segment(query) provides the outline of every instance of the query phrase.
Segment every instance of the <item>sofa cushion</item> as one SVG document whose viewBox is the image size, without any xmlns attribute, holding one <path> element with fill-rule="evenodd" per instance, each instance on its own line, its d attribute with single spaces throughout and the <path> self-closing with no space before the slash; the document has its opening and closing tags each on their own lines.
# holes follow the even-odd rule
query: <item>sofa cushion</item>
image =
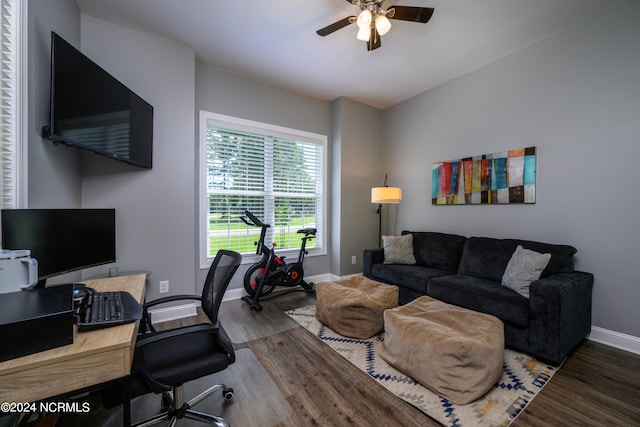
<svg viewBox="0 0 640 427">
<path fill-rule="evenodd" d="M 414 253 L 417 265 L 424 266 L 453 273 L 457 272 L 466 237 L 452 234 L 432 232 L 421 232 L 403 231 L 402 234 L 413 234 L 413 241 Z"/>
<path fill-rule="evenodd" d="M 407 234 L 408 235 L 396 236 L 382 236 L 384 252 L 384 263 L 389 264 L 403 264 L 412 265 L 416 263 L 413 246 L 413 235 Z"/>
<path fill-rule="evenodd" d="M 521 245 L 518 245 L 506 267 L 505 272 L 502 278 L 502 284 L 507 287 L 515 291 L 524 297 L 529 298 L 529 285 L 534 281 L 540 278 L 542 272 L 549 262 L 551 254 L 543 254 L 523 248 Z"/>
<path fill-rule="evenodd" d="M 371 279 L 378 280 L 390 284 L 400 285 L 403 287 L 419 292 L 423 295 L 427 293 L 427 282 L 432 278 L 452 273 L 445 271 L 422 266 L 415 266 L 396 264 L 374 264 L 372 268 L 372 272 Z"/>
<path fill-rule="evenodd" d="M 482 237 L 470 237 L 465 241 L 459 268 L 457 273 L 486 279 L 501 282 L 507 265 L 518 245 L 530 250 L 541 253 L 551 253 L 551 258 L 541 277 L 560 272 L 573 272 L 573 255 L 577 252 L 574 247 L 566 245 L 557 245 L 514 239 L 498 239 Z"/>
<path fill-rule="evenodd" d="M 550 244 L 532 241 L 512 239 L 508 239 L 505 241 L 512 242 L 516 246 L 521 245 L 525 248 L 540 253 L 549 253 L 551 256 L 549 263 L 542 273 L 541 277 L 546 277 L 552 274 L 559 273 L 570 273 L 574 271 L 574 260 L 573 256 L 577 253 L 577 249 L 575 247 L 568 245 L 564 245 Z"/>
<path fill-rule="evenodd" d="M 432 278 L 427 285 L 427 294 L 432 297 L 448 303 L 474 310 L 493 315 L 503 320 L 526 326 L 529 322 L 529 300 L 522 296 L 503 286 L 498 282 L 470 276 L 457 274 Z"/>
</svg>

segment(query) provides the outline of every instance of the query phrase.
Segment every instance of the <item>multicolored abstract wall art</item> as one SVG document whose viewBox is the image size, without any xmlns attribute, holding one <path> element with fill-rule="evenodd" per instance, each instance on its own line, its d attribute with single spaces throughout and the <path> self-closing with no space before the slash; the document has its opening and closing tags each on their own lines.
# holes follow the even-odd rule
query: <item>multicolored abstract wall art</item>
<svg viewBox="0 0 640 427">
<path fill-rule="evenodd" d="M 432 171 L 432 204 L 439 205 L 466 204 L 486 204 L 535 203 L 536 163 L 536 147 L 530 147 L 448 161 L 434 163 Z"/>
</svg>

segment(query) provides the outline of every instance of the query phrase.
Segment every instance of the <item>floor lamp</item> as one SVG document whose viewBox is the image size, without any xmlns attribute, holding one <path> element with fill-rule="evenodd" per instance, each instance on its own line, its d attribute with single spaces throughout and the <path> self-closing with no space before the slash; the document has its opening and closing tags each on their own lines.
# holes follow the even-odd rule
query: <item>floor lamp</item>
<svg viewBox="0 0 640 427">
<path fill-rule="evenodd" d="M 382 210 L 383 204 L 399 204 L 402 198 L 402 190 L 398 187 L 389 187 L 387 184 L 387 174 L 385 174 L 384 183 L 382 187 L 375 187 L 371 189 L 371 203 L 378 203 L 377 213 L 379 216 L 379 247 L 382 248 Z"/>
</svg>

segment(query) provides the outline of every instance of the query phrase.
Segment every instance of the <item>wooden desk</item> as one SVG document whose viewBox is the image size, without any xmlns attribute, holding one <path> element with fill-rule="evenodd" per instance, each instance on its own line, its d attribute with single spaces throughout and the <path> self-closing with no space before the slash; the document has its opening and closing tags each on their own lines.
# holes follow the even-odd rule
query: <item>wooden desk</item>
<svg viewBox="0 0 640 427">
<path fill-rule="evenodd" d="M 0 363 L 0 402 L 30 402 L 52 397 L 127 376 L 130 372 L 139 321 L 128 324 L 80 333 L 74 324 L 74 343 L 68 345 L 10 360 Z M 128 291 L 140 302 L 144 301 L 145 287 L 145 274 L 83 281 L 98 291 Z"/>
</svg>

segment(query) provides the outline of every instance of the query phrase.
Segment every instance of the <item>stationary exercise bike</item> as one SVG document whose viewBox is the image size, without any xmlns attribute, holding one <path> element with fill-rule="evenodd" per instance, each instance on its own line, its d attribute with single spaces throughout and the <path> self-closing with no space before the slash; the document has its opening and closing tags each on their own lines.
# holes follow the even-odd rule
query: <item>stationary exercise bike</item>
<svg viewBox="0 0 640 427">
<path fill-rule="evenodd" d="M 241 298 L 250 305 L 252 310 L 261 311 L 263 306 L 258 302 L 262 299 L 266 300 L 281 296 L 290 292 L 299 291 L 314 293 L 313 283 L 307 283 L 304 279 L 303 261 L 305 256 L 308 252 L 306 248 L 307 241 L 316 237 L 317 228 L 306 228 L 298 230 L 297 233 L 303 234 L 302 241 L 297 261 L 293 263 L 287 263 L 284 256 L 278 256 L 275 252 L 276 243 L 272 243 L 271 247 L 267 246 L 264 241 L 269 224 L 265 224 L 249 211 L 245 211 L 245 216 L 239 217 L 246 225 L 262 228 L 259 241 L 255 243 L 257 247 L 256 254 L 262 255 L 262 259 L 249 267 L 244 276 L 244 288 L 248 295 Z M 295 289 L 285 292 L 280 292 L 276 295 L 269 298 L 263 298 L 271 293 L 276 286 L 293 287 L 301 286 L 301 289 Z"/>
</svg>

